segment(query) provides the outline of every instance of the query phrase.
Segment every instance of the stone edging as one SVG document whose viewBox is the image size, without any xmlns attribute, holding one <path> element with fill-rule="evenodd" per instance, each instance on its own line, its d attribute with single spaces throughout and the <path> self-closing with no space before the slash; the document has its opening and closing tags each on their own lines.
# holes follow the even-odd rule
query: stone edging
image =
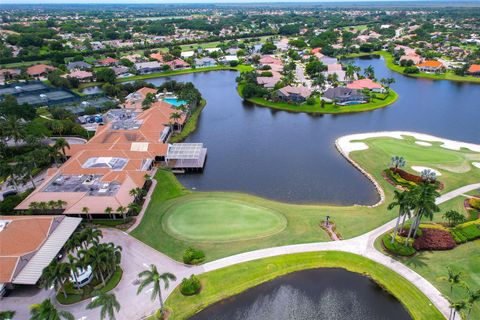
<svg viewBox="0 0 480 320">
<path fill-rule="evenodd" d="M 335 142 L 335 146 L 338 152 L 350 163 L 366 177 L 372 182 L 376 189 L 377 193 L 380 197 L 380 200 L 376 203 L 372 205 L 357 205 L 356 203 L 356 206 L 362 206 L 371 208 L 376 207 L 382 204 L 385 200 L 385 194 L 382 187 L 380 185 L 375 179 L 375 178 L 352 159 L 350 158 L 348 153 L 344 152 L 342 148 L 339 143 L 339 137 Z"/>
</svg>

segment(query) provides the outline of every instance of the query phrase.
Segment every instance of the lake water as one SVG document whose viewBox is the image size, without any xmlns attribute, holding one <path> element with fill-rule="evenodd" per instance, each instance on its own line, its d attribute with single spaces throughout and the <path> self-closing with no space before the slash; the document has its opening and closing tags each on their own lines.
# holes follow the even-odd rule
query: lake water
<svg viewBox="0 0 480 320">
<path fill-rule="evenodd" d="M 377 319 L 400 320 L 411 319 L 410 315 L 394 297 L 384 291 L 374 282 L 366 277 L 340 269 L 315 269 L 301 271 L 283 276 L 248 290 L 236 296 L 217 302 L 189 319 L 194 320 L 288 320 L 292 319 L 301 320 L 327 319 L 332 320 L 373 320 Z"/>
<path fill-rule="evenodd" d="M 372 183 L 349 164 L 336 150 L 334 144 L 335 139 L 346 134 L 375 131 L 394 130 L 416 131 L 468 142 L 480 143 L 480 85 L 472 84 L 409 78 L 389 70 L 381 59 L 356 59 L 355 63 L 363 68 L 369 65 L 374 66 L 377 78 L 392 77 L 397 81 L 392 87 L 400 96 L 397 102 L 387 108 L 361 113 L 338 115 L 316 115 L 278 111 L 244 102 L 236 92 L 236 72 L 220 71 L 188 74 L 148 80 L 157 86 L 170 79 L 193 82 L 207 101 L 207 105 L 201 115 L 198 130 L 188 138 L 186 142 L 203 142 L 208 149 L 208 159 L 203 173 L 179 176 L 180 181 L 187 187 L 199 190 L 241 191 L 272 199 L 297 203 L 329 203 L 342 205 L 375 203 L 379 198 Z"/>
</svg>

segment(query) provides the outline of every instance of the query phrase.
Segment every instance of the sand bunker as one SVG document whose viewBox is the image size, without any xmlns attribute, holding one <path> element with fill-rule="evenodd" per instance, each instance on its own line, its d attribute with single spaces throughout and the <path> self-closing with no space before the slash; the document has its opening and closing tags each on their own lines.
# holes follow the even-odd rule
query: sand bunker
<svg viewBox="0 0 480 320">
<path fill-rule="evenodd" d="M 415 141 L 416 144 L 423 146 L 432 146 L 432 144 L 428 142 L 422 141 Z"/>
<path fill-rule="evenodd" d="M 414 171 L 421 172 L 425 170 L 429 170 L 433 172 L 438 176 L 441 176 L 441 173 L 437 170 L 427 167 L 419 166 L 418 166 L 413 166 L 411 167 Z"/>
</svg>

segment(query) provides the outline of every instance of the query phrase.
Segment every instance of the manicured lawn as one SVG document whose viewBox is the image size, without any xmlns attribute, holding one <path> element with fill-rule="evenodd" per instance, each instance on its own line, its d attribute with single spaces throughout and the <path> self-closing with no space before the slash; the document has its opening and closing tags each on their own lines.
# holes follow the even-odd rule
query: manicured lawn
<svg viewBox="0 0 480 320">
<path fill-rule="evenodd" d="M 228 201 L 225 199 L 199 199 L 186 202 L 184 202 L 172 207 L 166 213 L 163 227 L 168 233 L 178 238 L 193 241 L 204 241 L 211 242 L 256 239 L 272 235 L 281 231 L 286 227 L 286 220 L 284 216 L 274 211 L 244 202 L 234 201 Z"/>
<path fill-rule="evenodd" d="M 447 267 L 451 267 L 454 270 L 462 273 L 461 277 L 464 282 L 474 290 L 480 289 L 480 239 L 475 241 L 464 243 L 451 250 L 445 251 L 425 251 L 419 252 L 412 257 L 393 257 L 424 277 L 445 295 L 449 299 L 453 301 L 458 301 L 466 297 L 466 290 L 458 286 L 451 291 L 448 281 L 448 274 Z M 471 320 L 480 319 L 480 304 L 477 303 L 473 309 L 470 316 Z"/>
<path fill-rule="evenodd" d="M 181 260 L 184 250 L 191 245 L 206 252 L 206 260 L 209 261 L 238 253 L 264 248 L 292 244 L 326 241 L 330 240 L 326 232 L 321 229 L 319 225 L 326 215 L 330 216 L 335 223 L 339 234 L 346 239 L 360 235 L 393 219 L 398 213 L 394 210 L 387 210 L 387 205 L 391 202 L 394 188 L 380 175 L 389 163 L 392 155 L 403 155 L 407 162 L 407 171 L 414 173 L 409 167 L 413 165 L 421 165 L 428 166 L 440 171 L 443 175 L 439 178 L 445 185 L 444 193 L 467 184 L 476 183 L 480 180 L 480 169 L 468 165 L 469 170 L 458 172 L 458 168 L 465 169 L 461 159 L 479 158 L 480 154 L 464 150 L 460 151 L 453 151 L 434 145 L 428 147 L 418 146 L 412 137 L 405 137 L 405 140 L 386 138 L 368 139 L 366 142 L 370 149 L 352 152 L 350 156 L 373 176 L 385 191 L 386 201 L 382 204 L 372 208 L 364 206 L 300 205 L 277 202 L 251 195 L 231 192 L 191 192 L 182 187 L 171 172 L 166 170 L 159 170 L 155 178 L 158 183 L 141 224 L 131 234 L 156 249 L 177 260 Z M 181 208 L 180 212 L 192 211 L 188 219 L 192 226 L 198 224 L 205 231 L 204 235 L 193 229 L 182 229 L 182 233 L 191 232 L 190 237 L 208 237 L 208 230 L 213 230 L 218 226 L 217 221 L 223 223 L 229 219 L 227 214 L 220 219 L 221 211 L 218 205 L 232 202 L 232 210 L 240 210 L 242 204 L 263 208 L 284 216 L 287 222 L 286 227 L 282 231 L 263 238 L 259 241 L 255 239 L 245 240 L 224 238 L 217 241 L 200 241 L 189 240 L 179 233 L 173 234 L 164 229 L 166 215 L 177 207 Z M 199 206 L 206 201 L 214 205 L 216 218 L 209 222 L 195 212 Z M 444 165 L 439 161 L 444 159 L 449 160 L 454 158 L 457 162 Z M 440 220 L 444 211 L 435 214 L 435 220 Z M 433 162 L 427 162 L 425 155 L 431 155 Z M 385 150 L 387 144 L 391 145 Z M 211 216 L 215 213 L 207 213 Z"/>
<path fill-rule="evenodd" d="M 434 307 L 426 296 L 411 283 L 393 271 L 375 262 L 357 255 L 333 251 L 331 252 L 321 252 L 294 254 L 262 259 L 236 265 L 206 273 L 199 276 L 202 283 L 202 291 L 198 295 L 186 297 L 180 294 L 178 286 L 166 301 L 166 306 L 171 310 L 170 319 L 186 319 L 209 305 L 275 278 L 295 271 L 316 268 L 343 268 L 349 271 L 364 274 L 370 277 L 399 300 L 405 307 L 414 319 L 443 319 L 441 313 Z"/>
<path fill-rule="evenodd" d="M 394 90 L 390 89 L 388 96 L 384 99 L 374 98 L 369 103 L 353 105 L 341 106 L 330 103 L 325 103 L 323 108 L 321 105 L 321 101 L 317 97 L 315 104 L 311 105 L 304 103 L 300 105 L 295 105 L 284 102 L 277 102 L 269 101 L 265 99 L 256 97 L 247 99 L 247 101 L 254 103 L 261 106 L 293 112 L 317 113 L 320 114 L 328 114 L 351 113 L 368 111 L 389 106 L 398 99 L 398 95 Z M 242 90 L 242 85 L 240 84 L 237 89 L 239 95 Z"/>
</svg>

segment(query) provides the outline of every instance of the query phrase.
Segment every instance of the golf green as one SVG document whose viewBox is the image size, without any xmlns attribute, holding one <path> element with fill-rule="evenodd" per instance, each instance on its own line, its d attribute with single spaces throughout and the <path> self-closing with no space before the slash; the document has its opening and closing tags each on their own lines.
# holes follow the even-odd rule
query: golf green
<svg viewBox="0 0 480 320">
<path fill-rule="evenodd" d="M 281 231 L 286 227 L 287 223 L 285 216 L 270 209 L 254 205 L 239 201 L 231 201 L 219 199 L 200 199 L 184 202 L 170 208 L 164 217 L 162 223 L 164 230 L 172 236 L 178 239 L 185 240 L 223 242 L 253 239 L 270 236 Z"/>
</svg>

